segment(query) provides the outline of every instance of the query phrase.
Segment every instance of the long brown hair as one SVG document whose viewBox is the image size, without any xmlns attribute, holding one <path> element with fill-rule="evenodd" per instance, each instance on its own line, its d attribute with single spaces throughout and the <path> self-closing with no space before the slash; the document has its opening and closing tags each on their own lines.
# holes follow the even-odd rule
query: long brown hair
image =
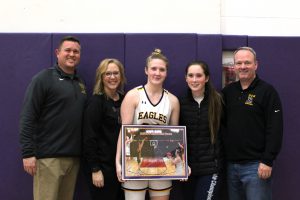
<svg viewBox="0 0 300 200">
<path fill-rule="evenodd" d="M 216 142 L 217 134 L 219 130 L 221 122 L 221 118 L 223 105 L 223 101 L 221 96 L 216 90 L 213 86 L 209 78 L 208 80 L 205 84 L 205 94 L 208 94 L 208 115 L 209 127 L 211 143 L 213 144 Z M 194 61 L 190 63 L 186 67 L 185 71 L 186 75 L 187 75 L 189 67 L 193 65 L 198 65 L 202 68 L 204 73 L 206 77 L 210 77 L 210 73 L 208 65 L 203 61 Z"/>
</svg>

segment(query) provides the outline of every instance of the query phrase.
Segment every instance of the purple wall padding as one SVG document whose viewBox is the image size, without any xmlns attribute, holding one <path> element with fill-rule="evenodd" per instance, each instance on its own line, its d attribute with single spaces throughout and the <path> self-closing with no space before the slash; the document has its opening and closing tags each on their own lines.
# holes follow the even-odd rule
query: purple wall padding
<svg viewBox="0 0 300 200">
<path fill-rule="evenodd" d="M 59 33 L 55 33 L 53 36 L 53 47 L 52 52 L 58 45 L 60 39 L 66 35 L 72 35 L 78 37 L 81 43 L 82 52 L 81 57 L 81 61 L 79 66 L 78 71 L 84 79 L 86 83 L 90 95 L 92 90 L 95 79 L 95 73 L 96 69 L 99 65 L 101 60 L 105 58 L 115 58 L 119 60 L 124 64 L 124 53 L 125 55 L 124 48 L 124 34 L 86 34 L 88 33 L 81 34 L 63 33 L 65 34 Z M 55 63 L 56 57 L 54 53 L 52 59 Z"/>
<path fill-rule="evenodd" d="M 300 53 L 300 37 L 255 37 L 251 36 L 248 40 L 248 45 L 256 50 L 258 61 L 258 73 L 260 77 L 273 85 L 277 90 L 281 98 L 283 106 L 284 124 L 284 136 L 282 149 L 275 164 L 274 171 L 274 200 L 280 200 L 284 199 L 295 200 L 299 199 L 300 193 L 298 183 L 300 179 L 300 172 L 299 174 L 300 164 L 299 158 L 300 156 L 300 147 L 299 149 L 300 136 L 299 132 L 300 128 L 300 114 L 299 116 L 300 106 L 299 101 L 300 95 L 300 91 L 298 88 L 300 81 L 300 69 L 298 60 Z"/>
<path fill-rule="evenodd" d="M 42 69 L 49 66 L 51 63 L 50 51 L 51 51 L 51 34 L 16 34 L 4 33 L 0 35 L 0 53 L 1 57 L 0 62 L 1 69 L 0 78 L 1 91 L 0 106 L 0 133 L 1 139 L 0 143 L 1 163 L 0 178 L 1 176 L 0 189 L 1 199 L 9 199 L 13 200 L 22 199 L 32 199 L 32 178 L 23 171 L 21 153 L 19 145 L 19 133 L 18 129 L 19 125 L 19 116 L 24 96 L 25 90 L 33 75 Z"/>
<path fill-rule="evenodd" d="M 207 35 L 187 34 L 66 34 L 40 34 L 32 33 L 28 34 L 0 33 L 0 64 L 1 68 L 0 79 L 2 95 L 0 99 L 0 134 L 1 138 L 0 147 L 2 167 L 0 173 L 1 180 L 0 185 L 1 199 L 17 200 L 22 199 L 32 199 L 32 178 L 23 171 L 21 154 L 19 144 L 19 117 L 26 87 L 34 74 L 43 69 L 51 66 L 57 60 L 54 51 L 61 37 L 67 35 L 75 35 L 80 39 L 82 47 L 82 58 L 79 70 L 86 82 L 90 95 L 94 81 L 95 71 L 102 59 L 108 57 L 113 57 L 118 59 L 124 64 L 128 81 L 127 90 L 146 82 L 146 76 L 144 72 L 145 60 L 154 48 L 160 48 L 170 61 L 170 65 L 165 87 L 177 96 L 185 92 L 186 86 L 184 78 L 184 70 L 187 63 L 198 58 L 207 62 L 211 70 L 211 78 L 216 88 L 221 89 L 222 50 L 233 50 L 240 46 L 251 46 L 257 51 L 259 62 L 258 73 L 260 77 L 273 84 L 281 96 L 284 112 L 284 138 L 282 150 L 275 164 L 274 171 L 274 200 L 288 199 L 295 200 L 299 198 L 300 194 L 297 185 L 300 175 L 297 171 L 300 167 L 299 157 L 300 153 L 299 146 L 300 137 L 298 133 L 300 116 L 297 112 L 300 108 L 298 101 L 300 97 L 300 90 L 296 88 L 300 81 L 300 70 L 297 59 L 299 55 L 300 37 L 262 37 Z M 75 200 L 88 199 L 86 187 L 81 173 L 76 192 Z M 172 200 L 182 200 L 184 196 L 174 189 L 172 193 Z"/>
<path fill-rule="evenodd" d="M 228 35 L 223 35 L 222 38 L 222 50 L 234 50 L 238 48 L 238 47 L 247 46 L 248 42 L 248 36 L 243 35 L 245 36 Z"/>
<path fill-rule="evenodd" d="M 168 76 L 164 87 L 172 93 L 176 95 L 180 95 L 185 90 L 184 71 L 186 64 L 190 61 L 196 59 L 196 49 L 197 39 L 196 34 L 126 34 L 125 39 L 125 62 L 127 79 L 128 79 L 127 89 L 132 89 L 132 88 L 146 83 L 146 76 L 144 70 L 146 63 L 146 59 L 151 53 L 155 48 L 160 48 L 165 56 L 169 59 L 169 63 Z"/>
<path fill-rule="evenodd" d="M 211 73 L 210 79 L 217 90 L 220 90 L 222 85 L 222 36 L 220 35 L 198 35 L 197 48 L 197 59 L 199 59 L 205 61 L 208 65 L 210 69 L 210 73 Z"/>
</svg>

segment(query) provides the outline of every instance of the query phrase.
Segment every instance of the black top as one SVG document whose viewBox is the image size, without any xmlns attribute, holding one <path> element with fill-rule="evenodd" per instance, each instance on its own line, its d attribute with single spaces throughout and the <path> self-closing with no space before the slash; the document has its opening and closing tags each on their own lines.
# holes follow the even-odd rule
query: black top
<svg viewBox="0 0 300 200">
<path fill-rule="evenodd" d="M 282 141 L 283 129 L 283 122 L 281 101 L 277 92 L 271 85 L 262 80 L 257 76 L 248 88 L 244 90 L 242 89 L 239 81 L 231 84 L 224 88 L 222 92 L 224 97 L 225 105 L 226 123 L 225 123 L 227 130 L 224 136 L 225 147 L 228 161 L 239 163 L 253 161 L 259 161 L 271 167 L 280 150 Z"/>
<path fill-rule="evenodd" d="M 221 151 L 220 153 L 221 146 L 220 137 L 217 137 L 217 140 L 215 144 L 211 143 L 208 121 L 208 94 L 206 94 L 200 105 L 195 101 L 190 90 L 188 90 L 188 94 L 184 97 L 179 99 L 180 103 L 180 120 L 179 124 L 186 126 L 187 142 L 187 151 L 188 163 L 191 168 L 192 175 L 207 175 L 217 173 L 221 164 Z"/>
<path fill-rule="evenodd" d="M 84 138 L 84 155 L 89 164 L 93 171 L 109 169 L 115 169 L 115 159 L 117 143 L 120 129 L 121 125 L 120 114 L 120 107 L 124 96 L 120 94 L 120 98 L 118 101 L 114 101 L 103 94 L 98 95 L 93 95 L 90 100 L 84 114 L 84 126 L 83 130 Z"/>
<path fill-rule="evenodd" d="M 81 129 L 82 117 L 86 99 L 86 95 L 85 86 L 81 79 L 75 74 L 73 75 L 69 75 L 65 73 L 56 65 L 53 67 L 42 71 L 33 77 L 31 82 L 28 87 L 25 96 L 23 108 L 20 120 L 20 140 L 23 158 L 31 157 L 34 156 L 38 158 L 60 157 L 81 156 Z"/>
</svg>

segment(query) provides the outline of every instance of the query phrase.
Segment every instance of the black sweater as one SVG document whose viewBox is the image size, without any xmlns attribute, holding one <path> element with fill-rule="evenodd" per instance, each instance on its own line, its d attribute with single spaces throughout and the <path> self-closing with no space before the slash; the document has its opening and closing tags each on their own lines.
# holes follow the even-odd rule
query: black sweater
<svg viewBox="0 0 300 200">
<path fill-rule="evenodd" d="M 63 157 L 81 156 L 81 129 L 82 119 L 86 98 L 86 93 L 84 84 L 78 76 L 65 74 L 56 64 L 53 68 L 46 69 L 35 75 L 27 89 L 20 121 L 20 140 L 23 158 L 31 157 L 34 156 L 38 158 Z"/>
<path fill-rule="evenodd" d="M 120 98 L 118 101 L 114 101 L 103 94 L 98 95 L 93 95 L 91 98 L 85 111 L 84 118 L 83 134 L 84 140 L 84 155 L 90 166 L 93 170 L 102 170 L 106 171 L 115 169 L 115 158 L 118 138 L 121 125 L 120 116 L 120 109 L 121 103 L 123 99 L 123 95 L 120 94 Z"/>
<path fill-rule="evenodd" d="M 221 145 L 219 138 L 219 136 L 215 145 L 211 144 L 210 134 L 209 130 L 208 119 L 208 96 L 206 93 L 204 98 L 200 105 L 193 99 L 190 89 L 186 97 L 180 98 L 180 125 L 186 126 L 187 138 L 187 145 L 188 163 L 192 171 L 192 175 L 207 175 L 217 173 L 221 163 L 221 157 L 220 153 Z"/>
<path fill-rule="evenodd" d="M 236 82 L 231 84 L 226 87 L 222 91 L 226 107 L 225 111 L 226 115 L 226 127 L 227 131 L 224 135 L 224 142 L 227 160 L 233 162 L 240 163 L 252 161 L 259 161 L 271 167 L 280 150 L 282 141 L 283 129 L 283 123 L 281 102 L 277 92 L 271 85 L 261 80 L 257 76 L 248 88 L 244 90 L 241 87 L 240 82 Z"/>
</svg>

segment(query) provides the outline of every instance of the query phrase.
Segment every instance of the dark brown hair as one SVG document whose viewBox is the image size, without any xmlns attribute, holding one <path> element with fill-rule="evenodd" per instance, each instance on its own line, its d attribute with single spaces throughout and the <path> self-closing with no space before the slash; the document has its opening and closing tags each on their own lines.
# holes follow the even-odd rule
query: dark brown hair
<svg viewBox="0 0 300 200">
<path fill-rule="evenodd" d="M 217 134 L 219 130 L 221 122 L 222 109 L 223 105 L 223 101 L 221 95 L 216 91 L 209 78 L 208 80 L 205 84 L 205 92 L 208 96 L 208 117 L 211 142 L 213 144 L 216 142 Z M 198 65 L 202 68 L 204 73 L 206 77 L 210 77 L 210 73 L 208 65 L 203 61 L 193 61 L 186 66 L 185 73 L 187 75 L 189 67 L 193 65 Z"/>
</svg>

